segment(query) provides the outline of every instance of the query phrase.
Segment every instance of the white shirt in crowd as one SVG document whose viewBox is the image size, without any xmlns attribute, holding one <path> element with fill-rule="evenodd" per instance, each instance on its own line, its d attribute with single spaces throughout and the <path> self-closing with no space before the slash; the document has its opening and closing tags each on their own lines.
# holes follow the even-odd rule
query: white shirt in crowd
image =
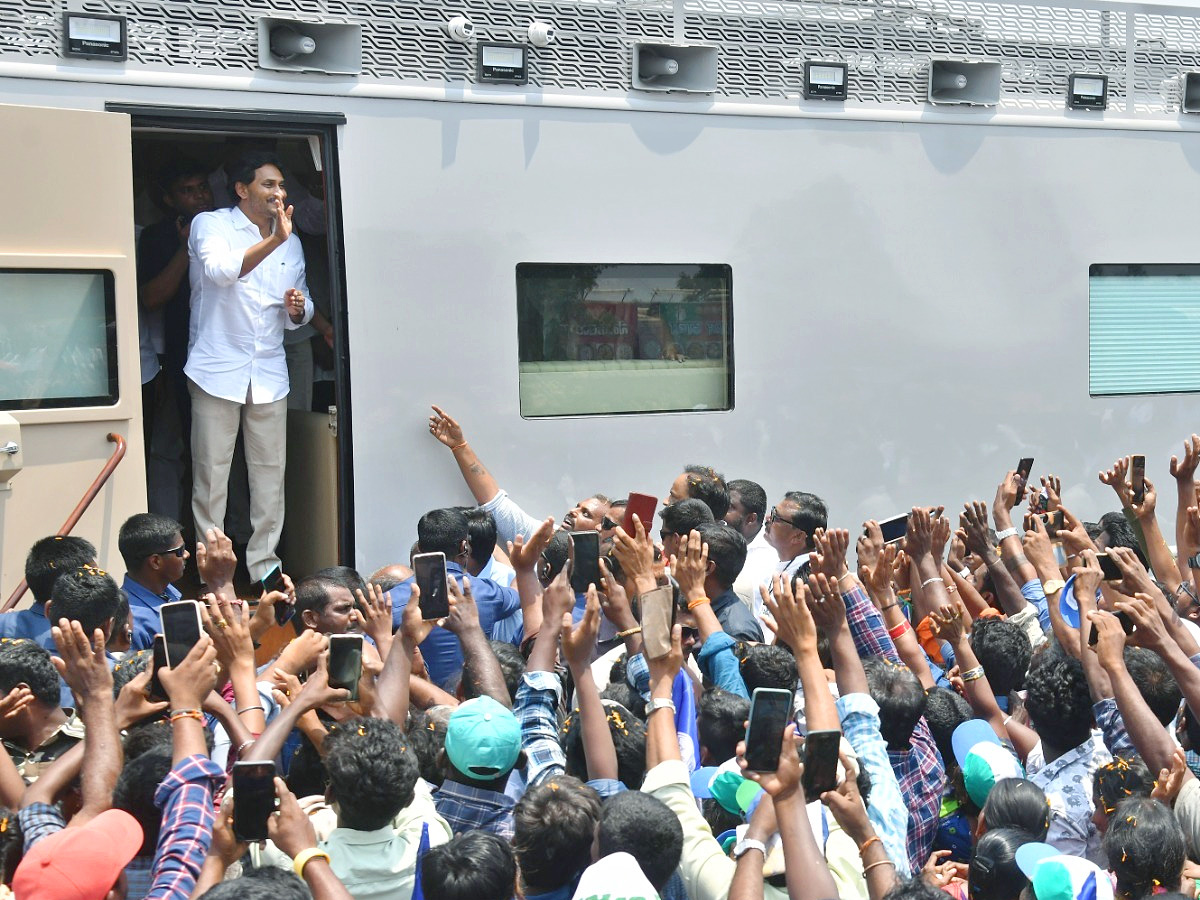
<svg viewBox="0 0 1200 900">
<path fill-rule="evenodd" d="M 285 330 L 300 328 L 288 315 L 283 295 L 293 287 L 305 294 L 304 324 L 312 318 L 314 307 L 308 295 L 302 246 L 295 233 L 245 276 L 239 277 L 246 250 L 263 240 L 258 227 L 237 207 L 198 214 L 192 222 L 189 241 L 192 318 L 192 345 L 184 373 L 209 395 L 238 403 L 271 403 L 288 395 L 289 379 L 282 339 Z"/>
<path fill-rule="evenodd" d="M 760 618 L 763 611 L 763 605 L 759 590 L 759 586 L 768 582 L 775 573 L 779 562 L 778 552 L 766 542 L 766 529 L 762 528 L 748 545 L 746 561 L 741 572 L 733 585 L 733 589 L 740 599 Z"/>
</svg>

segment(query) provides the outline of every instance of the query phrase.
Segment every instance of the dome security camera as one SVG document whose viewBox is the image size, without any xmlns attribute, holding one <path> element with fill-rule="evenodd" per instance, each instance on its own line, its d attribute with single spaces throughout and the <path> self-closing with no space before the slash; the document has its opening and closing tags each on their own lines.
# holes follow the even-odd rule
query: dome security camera
<svg viewBox="0 0 1200 900">
<path fill-rule="evenodd" d="M 459 15 L 449 19 L 446 27 L 449 35 L 452 40 L 464 43 L 473 39 L 475 35 L 475 27 L 465 16 Z"/>
</svg>

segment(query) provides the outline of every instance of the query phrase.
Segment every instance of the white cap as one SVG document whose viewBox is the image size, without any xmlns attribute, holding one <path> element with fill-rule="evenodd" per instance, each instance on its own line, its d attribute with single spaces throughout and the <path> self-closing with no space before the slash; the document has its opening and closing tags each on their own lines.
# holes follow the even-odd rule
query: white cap
<svg viewBox="0 0 1200 900">
<path fill-rule="evenodd" d="M 635 858 L 629 853 L 619 852 L 604 857 L 585 870 L 571 900 L 604 900 L 617 894 L 625 900 L 660 900 L 659 895 L 645 876 Z"/>
</svg>

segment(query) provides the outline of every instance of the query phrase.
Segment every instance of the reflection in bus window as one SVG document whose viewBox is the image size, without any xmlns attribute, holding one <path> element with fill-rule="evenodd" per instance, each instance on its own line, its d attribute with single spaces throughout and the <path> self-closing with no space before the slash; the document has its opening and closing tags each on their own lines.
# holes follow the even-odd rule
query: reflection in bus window
<svg viewBox="0 0 1200 900">
<path fill-rule="evenodd" d="M 0 410 L 109 405 L 117 402 L 115 301 L 111 271 L 0 269 L 0 299 L 6 312 L 0 320 Z"/>
<path fill-rule="evenodd" d="M 671 264 L 523 264 L 517 267 L 521 411 L 526 417 L 696 410 L 723 410 L 732 408 L 732 333 L 731 268 L 725 265 Z"/>
</svg>

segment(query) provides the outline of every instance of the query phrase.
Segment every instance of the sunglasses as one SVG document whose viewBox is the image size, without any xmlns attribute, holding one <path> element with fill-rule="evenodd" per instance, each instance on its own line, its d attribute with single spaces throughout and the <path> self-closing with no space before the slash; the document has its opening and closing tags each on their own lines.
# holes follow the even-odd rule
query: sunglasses
<svg viewBox="0 0 1200 900">
<path fill-rule="evenodd" d="M 798 529 L 801 527 L 793 521 L 785 518 L 777 512 L 777 507 L 772 507 L 766 520 L 768 525 L 776 521 L 778 521 Z"/>
<path fill-rule="evenodd" d="M 619 523 L 612 520 L 607 517 L 604 517 L 601 524 L 603 530 L 612 530 L 618 527 Z"/>
<path fill-rule="evenodd" d="M 681 626 L 681 641 L 692 640 L 694 641 L 699 639 L 700 635 L 699 629 L 695 627 Z"/>
<path fill-rule="evenodd" d="M 168 555 L 173 555 L 179 558 L 183 558 L 186 552 L 186 543 L 176 548 L 162 551 L 158 551 L 155 555 L 159 555 L 163 556 Z"/>
</svg>

